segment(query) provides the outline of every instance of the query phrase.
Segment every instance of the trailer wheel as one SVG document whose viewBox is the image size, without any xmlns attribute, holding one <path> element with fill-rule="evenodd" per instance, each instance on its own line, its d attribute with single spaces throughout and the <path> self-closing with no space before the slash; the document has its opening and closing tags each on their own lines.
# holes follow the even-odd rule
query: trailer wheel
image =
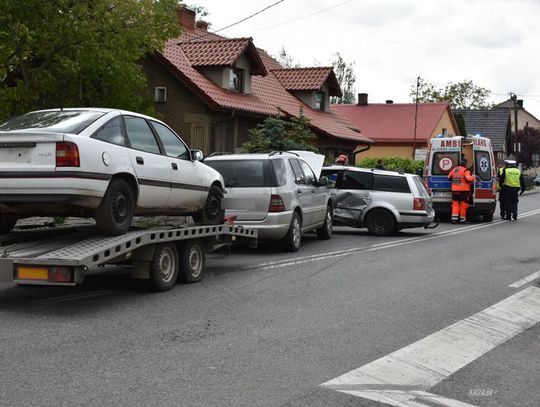
<svg viewBox="0 0 540 407">
<path fill-rule="evenodd" d="M 96 210 L 94 216 L 97 228 L 99 232 L 105 235 L 120 235 L 125 233 L 129 230 L 135 210 L 135 201 L 133 193 L 127 182 L 119 178 L 113 178 L 110 183 L 100 205 Z"/>
<path fill-rule="evenodd" d="M 4 218 L 0 219 L 0 233 L 6 233 L 12 230 L 15 225 L 17 221 L 17 219 L 15 218 L 11 218 L 7 217 L 9 218 Z"/>
<path fill-rule="evenodd" d="M 205 264 L 206 252 L 202 241 L 198 240 L 191 240 L 193 241 L 188 241 L 179 247 L 179 273 L 178 280 L 183 283 L 191 283 L 198 282 L 202 279 L 202 275 Z"/>
<path fill-rule="evenodd" d="M 176 283 L 178 277 L 179 267 L 179 260 L 177 248 L 174 244 L 168 243 L 156 245 L 154 252 L 154 256 L 151 263 L 150 274 L 150 287 L 156 291 L 163 291 L 170 290 Z"/>
</svg>

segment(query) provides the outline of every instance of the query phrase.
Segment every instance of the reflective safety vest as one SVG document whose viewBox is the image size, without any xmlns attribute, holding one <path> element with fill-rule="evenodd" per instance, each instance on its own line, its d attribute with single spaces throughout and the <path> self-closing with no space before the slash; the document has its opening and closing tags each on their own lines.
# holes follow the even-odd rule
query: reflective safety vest
<svg viewBox="0 0 540 407">
<path fill-rule="evenodd" d="M 520 182 L 521 172 L 518 168 L 512 167 L 505 169 L 505 178 L 503 184 L 509 187 L 514 187 L 518 188 L 521 186 Z"/>
<path fill-rule="evenodd" d="M 458 166 L 449 172 L 448 178 L 452 180 L 452 191 L 470 191 L 470 184 L 474 181 L 474 177 L 473 177 L 468 169 L 462 166 Z"/>
</svg>

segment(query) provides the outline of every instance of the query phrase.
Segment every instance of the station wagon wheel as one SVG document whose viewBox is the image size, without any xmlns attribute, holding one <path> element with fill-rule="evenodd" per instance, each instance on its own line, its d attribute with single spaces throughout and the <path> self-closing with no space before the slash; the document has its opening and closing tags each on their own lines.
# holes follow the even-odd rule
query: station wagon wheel
<svg viewBox="0 0 540 407">
<path fill-rule="evenodd" d="M 331 206 L 328 206 L 325 214 L 325 218 L 324 222 L 322 226 L 316 230 L 317 236 L 320 240 L 327 240 L 331 239 L 332 235 L 333 225 L 333 211 Z"/>
<path fill-rule="evenodd" d="M 201 211 L 193 215 L 193 219 L 196 223 L 203 224 L 220 224 L 224 223 L 225 211 L 221 207 L 221 201 L 223 197 L 223 193 L 219 187 L 213 184 L 210 188 L 204 207 Z"/>
<path fill-rule="evenodd" d="M 289 252 L 294 252 L 298 251 L 301 245 L 302 235 L 302 222 L 300 216 L 297 212 L 293 212 L 292 218 L 289 229 L 285 237 L 282 242 L 285 250 Z"/>
<path fill-rule="evenodd" d="M 188 241 L 179 247 L 179 272 L 178 281 L 185 283 L 191 283 L 200 281 L 202 278 L 202 274 L 204 269 L 206 253 L 202 241 L 198 240 L 191 241 Z"/>
<path fill-rule="evenodd" d="M 99 232 L 106 235 L 119 235 L 128 231 L 131 225 L 135 209 L 135 204 L 133 192 L 127 182 L 119 178 L 113 178 L 110 183 L 100 205 L 96 210 L 94 216 L 96 221 L 96 225 Z"/>
<path fill-rule="evenodd" d="M 391 234 L 394 232 L 396 223 L 393 215 L 388 210 L 382 209 L 375 209 L 368 213 L 366 221 L 366 225 L 370 233 L 374 235 L 381 236 L 386 236 Z"/>
<path fill-rule="evenodd" d="M 176 283 L 178 277 L 179 267 L 178 252 L 175 245 L 170 243 L 162 244 L 156 246 L 151 264 L 150 273 L 150 279 L 149 281 L 152 288 L 156 291 L 165 291 L 171 289 Z"/>
<path fill-rule="evenodd" d="M 12 230 L 16 224 L 17 220 L 16 218 L 6 217 L 3 216 L 0 220 L 0 233 L 6 233 Z"/>
</svg>

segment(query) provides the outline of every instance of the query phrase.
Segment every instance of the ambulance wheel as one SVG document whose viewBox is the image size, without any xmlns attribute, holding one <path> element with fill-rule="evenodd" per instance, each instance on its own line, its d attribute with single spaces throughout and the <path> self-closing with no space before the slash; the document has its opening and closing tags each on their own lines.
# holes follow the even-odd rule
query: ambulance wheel
<svg viewBox="0 0 540 407">
<path fill-rule="evenodd" d="M 192 283 L 201 281 L 205 263 L 205 258 L 206 254 L 204 244 L 199 240 L 191 240 L 193 241 L 188 241 L 179 247 L 179 257 L 180 257 L 178 281 L 184 283 Z"/>
<path fill-rule="evenodd" d="M 156 291 L 163 291 L 170 290 L 176 283 L 179 271 L 179 260 L 177 248 L 174 244 L 168 243 L 164 243 L 156 246 L 151 264 L 150 273 L 150 278 L 149 282 L 152 289 Z"/>
<path fill-rule="evenodd" d="M 386 236 L 391 235 L 394 231 L 396 222 L 394 216 L 388 210 L 382 209 L 375 209 L 368 213 L 366 223 L 367 228 L 370 234 L 378 236 Z"/>
<path fill-rule="evenodd" d="M 484 214 L 483 215 L 483 221 L 486 222 L 492 222 L 493 220 L 493 213 L 486 213 Z"/>
</svg>

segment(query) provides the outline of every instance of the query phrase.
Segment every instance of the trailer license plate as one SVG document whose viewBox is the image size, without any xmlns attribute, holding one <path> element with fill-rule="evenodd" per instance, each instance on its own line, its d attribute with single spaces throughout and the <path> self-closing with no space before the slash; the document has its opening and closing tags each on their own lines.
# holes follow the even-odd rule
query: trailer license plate
<svg viewBox="0 0 540 407">
<path fill-rule="evenodd" d="M 48 280 L 48 268 L 44 267 L 35 267 L 21 266 L 17 268 L 17 278 L 20 280 Z"/>
</svg>

